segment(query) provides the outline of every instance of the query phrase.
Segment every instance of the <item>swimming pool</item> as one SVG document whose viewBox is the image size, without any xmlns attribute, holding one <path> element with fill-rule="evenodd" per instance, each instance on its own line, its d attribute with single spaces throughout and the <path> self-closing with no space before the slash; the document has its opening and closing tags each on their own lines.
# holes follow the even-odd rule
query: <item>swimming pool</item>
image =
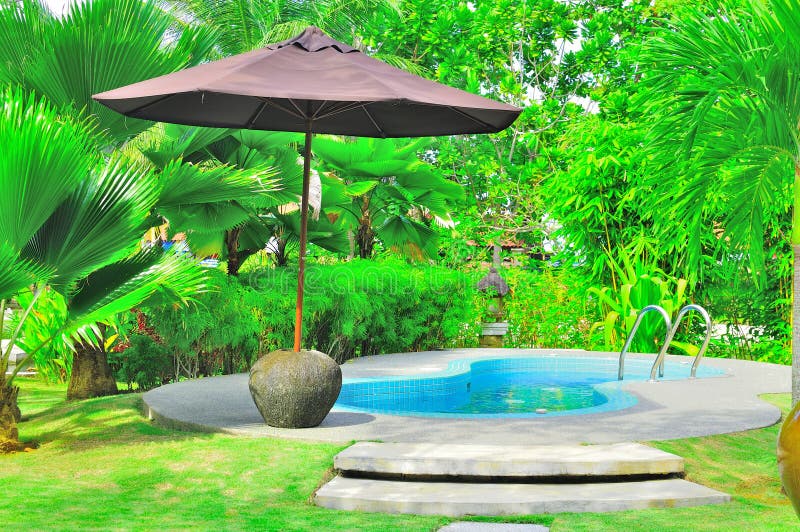
<svg viewBox="0 0 800 532">
<path fill-rule="evenodd" d="M 652 360 L 626 360 L 625 381 L 617 381 L 618 360 L 610 358 L 567 357 L 554 355 L 525 358 L 463 359 L 451 362 L 445 371 L 414 377 L 391 377 L 345 380 L 335 408 L 342 411 L 365 412 L 411 416 L 469 418 L 546 417 L 608 412 L 627 408 L 636 404 L 637 397 L 621 388 L 624 382 L 649 379 Z M 687 358 L 685 362 L 666 362 L 664 380 L 688 378 L 692 359 Z M 701 365 L 696 376 L 700 378 L 721 375 L 722 371 Z"/>
</svg>

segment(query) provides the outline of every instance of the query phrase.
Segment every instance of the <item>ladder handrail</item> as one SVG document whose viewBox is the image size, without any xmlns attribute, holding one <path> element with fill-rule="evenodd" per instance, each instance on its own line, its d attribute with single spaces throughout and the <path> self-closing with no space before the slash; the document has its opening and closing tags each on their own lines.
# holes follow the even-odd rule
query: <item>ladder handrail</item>
<svg viewBox="0 0 800 532">
<path fill-rule="evenodd" d="M 663 378 L 663 364 L 666 352 L 676 333 L 682 319 L 687 313 L 693 310 L 699 313 L 705 322 L 706 328 L 706 335 L 702 345 L 694 359 L 690 373 L 690 378 L 695 378 L 697 369 L 700 361 L 709 344 L 712 331 L 712 323 L 709 314 L 702 306 L 694 304 L 688 304 L 681 308 L 676 318 L 675 324 L 671 328 L 663 345 L 651 369 L 650 380 L 655 381 L 656 366 L 659 362 L 662 364 L 660 374 Z"/>
<path fill-rule="evenodd" d="M 651 311 L 657 311 L 664 319 L 667 331 L 665 337 L 665 344 L 670 332 L 672 328 L 672 324 L 669 315 L 664 308 L 658 305 L 648 305 L 640 310 L 632 328 L 620 353 L 619 359 L 618 380 L 623 380 L 624 370 L 624 362 L 625 356 L 631 344 L 637 330 L 645 314 Z M 660 375 L 663 376 L 663 362 L 662 360 Z M 655 360 L 658 361 L 658 355 Z"/>
</svg>

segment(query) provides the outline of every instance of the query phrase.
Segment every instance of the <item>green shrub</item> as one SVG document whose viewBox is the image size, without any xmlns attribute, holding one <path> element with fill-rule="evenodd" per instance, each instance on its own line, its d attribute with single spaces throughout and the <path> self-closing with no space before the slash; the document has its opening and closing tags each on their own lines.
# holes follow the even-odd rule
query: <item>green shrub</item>
<svg viewBox="0 0 800 532">
<path fill-rule="evenodd" d="M 107 355 L 109 363 L 117 380 L 128 384 L 128 389 L 132 389 L 135 383 L 141 391 L 150 389 L 168 382 L 174 379 L 174 368 L 172 355 L 168 348 L 147 335 L 139 334 L 130 334 L 129 339 L 130 346 L 120 352 L 111 351 Z"/>
<path fill-rule="evenodd" d="M 504 343 L 505 347 L 546 348 L 571 348 L 590 349 L 596 346 L 596 341 L 591 332 L 591 323 L 597 318 L 593 308 L 589 306 L 586 296 L 575 287 L 580 284 L 576 278 L 576 272 L 569 268 L 551 269 L 536 271 L 520 268 L 510 268 L 499 271 L 510 287 L 510 294 L 504 300 L 509 329 Z"/>
<path fill-rule="evenodd" d="M 61 294 L 51 289 L 46 289 L 36 301 L 31 313 L 22 325 L 22 335 L 17 344 L 26 353 L 34 353 L 31 360 L 40 376 L 49 382 L 67 382 L 71 374 L 73 355 L 72 349 L 63 334 L 59 333 L 67 319 L 67 313 L 66 302 Z M 17 303 L 24 308 L 29 305 L 33 297 L 32 291 L 24 291 L 17 296 Z M 15 318 L 10 320 L 15 327 L 19 324 L 19 313 L 16 313 Z"/>
<path fill-rule="evenodd" d="M 474 314 L 472 282 L 467 275 L 444 268 L 412 266 L 401 260 L 380 261 L 356 260 L 345 263 L 309 266 L 306 272 L 303 331 L 303 347 L 325 352 L 340 362 L 357 356 L 396 352 L 414 351 L 474 344 L 477 340 L 477 318 Z M 256 268 L 244 273 L 238 278 L 215 273 L 212 278 L 218 289 L 201 295 L 196 304 L 187 308 L 170 308 L 148 311 L 147 321 L 159 343 L 166 348 L 173 360 L 177 375 L 190 377 L 247 371 L 260 354 L 293 346 L 297 274 L 296 270 L 288 268 Z"/>
<path fill-rule="evenodd" d="M 195 377 L 201 375 L 209 375 L 246 371 L 257 358 L 260 350 L 261 323 L 258 318 L 261 296 L 253 290 L 240 284 L 237 278 L 227 276 L 220 272 L 212 272 L 211 280 L 217 288 L 200 296 L 195 304 L 188 307 L 166 308 L 148 311 L 147 316 L 148 324 L 173 357 L 177 376 Z"/>
<path fill-rule="evenodd" d="M 304 347 L 317 349 L 327 353 L 339 362 L 355 357 L 373 354 L 423 350 L 463 345 L 471 341 L 470 324 L 478 322 L 474 315 L 472 282 L 465 274 L 444 268 L 412 266 L 400 260 L 375 261 L 355 260 L 342 264 L 310 266 L 306 272 L 303 327 Z M 297 273 L 291 268 L 257 270 L 242 280 L 260 293 L 259 319 L 262 323 L 262 345 L 268 350 L 292 345 Z"/>
</svg>

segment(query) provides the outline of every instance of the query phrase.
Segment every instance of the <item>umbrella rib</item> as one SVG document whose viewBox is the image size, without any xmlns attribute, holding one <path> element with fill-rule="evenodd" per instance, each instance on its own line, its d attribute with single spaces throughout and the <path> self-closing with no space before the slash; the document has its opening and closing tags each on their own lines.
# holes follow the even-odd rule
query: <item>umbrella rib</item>
<svg viewBox="0 0 800 532">
<path fill-rule="evenodd" d="M 176 95 L 176 93 L 170 93 L 172 94 L 163 95 L 159 97 L 152 101 L 135 108 L 124 113 L 129 116 L 134 116 L 138 113 L 146 110 L 153 106 L 158 104 Z"/>
<path fill-rule="evenodd" d="M 305 114 L 298 114 L 292 110 L 274 101 L 269 98 L 262 98 L 263 102 L 276 108 L 290 115 L 300 119 L 306 119 Z"/>
<path fill-rule="evenodd" d="M 267 101 L 262 100 L 260 105 L 248 121 L 248 129 L 255 125 L 255 121 L 256 122 L 263 112 L 267 105 Z"/>
<path fill-rule="evenodd" d="M 288 100 L 295 109 L 300 116 L 301 117 L 305 119 L 309 119 L 308 113 L 304 113 L 299 107 L 294 100 L 295 99 L 288 99 Z"/>
<path fill-rule="evenodd" d="M 315 120 L 319 118 L 319 114 L 328 102 L 327 100 L 323 100 L 319 107 L 314 113 L 311 118 L 311 120 Z"/>
<path fill-rule="evenodd" d="M 450 110 L 454 111 L 458 114 L 465 117 L 474 122 L 482 126 L 491 130 L 496 129 L 495 126 L 477 118 L 472 116 L 469 114 L 456 107 L 451 106 L 447 106 Z"/>
<path fill-rule="evenodd" d="M 362 104 L 361 107 L 378 132 L 379 132 L 382 138 L 386 138 L 386 134 L 384 130 L 379 126 L 371 114 L 366 107 L 367 106 Z"/>
<path fill-rule="evenodd" d="M 342 113 L 347 112 L 360 107 L 364 105 L 364 103 L 359 101 L 360 102 L 343 102 L 340 107 L 332 106 L 330 111 L 323 115 L 316 117 L 319 119 L 323 119 L 331 117 Z"/>
</svg>

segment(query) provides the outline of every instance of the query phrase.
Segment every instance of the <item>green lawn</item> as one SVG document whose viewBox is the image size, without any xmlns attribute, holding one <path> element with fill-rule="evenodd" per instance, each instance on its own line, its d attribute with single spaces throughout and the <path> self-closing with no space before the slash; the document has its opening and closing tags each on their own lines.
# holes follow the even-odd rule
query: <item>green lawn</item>
<svg viewBox="0 0 800 532">
<path fill-rule="evenodd" d="M 333 457 L 343 446 L 173 431 L 154 426 L 140 415 L 140 395 L 134 394 L 69 403 L 63 403 L 64 389 L 22 378 L 21 407 L 26 420 L 20 425 L 21 438 L 41 441 L 41 447 L 35 451 L 0 457 L 0 485 L 12 487 L 13 496 L 0 497 L 0 524 L 14 530 L 116 529 L 157 530 L 184 528 L 238 530 L 434 530 L 451 520 L 444 517 L 404 516 L 332 511 L 315 507 L 309 502 L 314 490 L 330 477 Z M 487 520 L 542 523 L 552 526 L 552 531 L 597 530 L 796 530 L 799 524 L 787 500 L 780 493 L 774 451 L 778 426 L 744 433 L 655 443 L 657 447 L 686 457 L 688 478 L 734 495 L 731 505 L 598 514 L 565 514 Z M 788 395 L 768 397 L 784 409 L 788 408 Z"/>
</svg>

